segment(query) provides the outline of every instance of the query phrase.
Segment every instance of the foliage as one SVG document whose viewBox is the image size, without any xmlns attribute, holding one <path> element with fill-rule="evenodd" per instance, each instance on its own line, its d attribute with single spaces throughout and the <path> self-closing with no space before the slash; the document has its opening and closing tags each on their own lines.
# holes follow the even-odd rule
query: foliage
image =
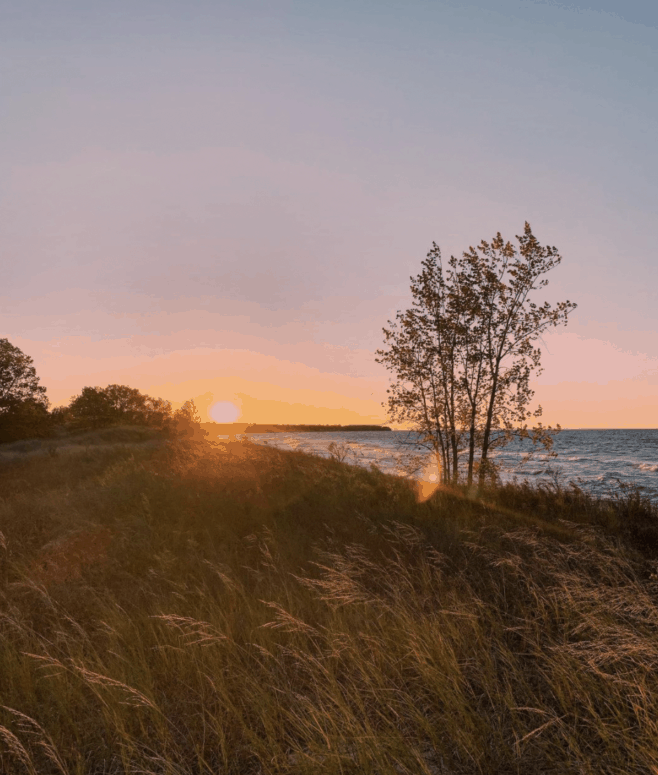
<svg viewBox="0 0 658 775">
<path fill-rule="evenodd" d="M 153 398 L 125 385 L 111 384 L 105 388 L 95 387 L 84 387 L 79 395 L 73 398 L 67 410 L 61 412 L 61 419 L 70 419 L 80 428 L 98 428 L 121 424 L 147 425 L 153 427 L 165 427 L 171 416 L 171 404 L 160 398 Z"/>
<path fill-rule="evenodd" d="M 187 400 L 179 409 L 174 412 L 172 424 L 173 429 L 176 434 L 189 440 L 198 441 L 202 441 L 210 434 L 201 427 L 201 419 L 195 404 L 193 400 Z"/>
<path fill-rule="evenodd" d="M 568 301 L 538 306 L 531 298 L 532 292 L 547 285 L 544 275 L 562 261 L 555 247 L 541 247 L 527 222 L 517 248 L 498 233 L 490 243 L 485 241 L 456 258 L 452 255 L 444 271 L 440 250 L 436 243 L 423 262 L 421 274 L 411 279 L 412 307 L 399 313 L 384 331 L 386 348 L 378 351 L 378 358 L 395 376 L 389 391 L 388 410 L 392 420 L 412 427 L 435 454 L 445 481 L 456 482 L 465 464 L 468 485 L 478 470 L 480 487 L 494 469 L 490 452 L 516 438 L 528 438 L 550 450 L 555 429 L 543 427 L 540 422 L 528 430 L 527 420 L 541 416 L 541 407 L 532 412 L 528 409 L 534 394 L 530 387 L 531 374 L 540 372 L 541 350 L 534 344 L 549 327 L 564 324 L 576 305 Z"/>
<path fill-rule="evenodd" d="M 51 420 L 54 426 L 60 426 L 72 421 L 72 415 L 69 406 L 55 406 L 50 411 Z"/>
<path fill-rule="evenodd" d="M 4 413 L 0 414 L 0 443 L 6 443 L 23 439 L 44 437 L 50 435 L 52 428 L 51 419 L 46 404 L 40 401 L 32 399 L 27 399 L 10 406 Z"/>
<path fill-rule="evenodd" d="M 6 339 L 0 339 L 0 442 L 12 441 L 31 435 L 44 435 L 48 429 L 48 401 L 45 388 L 39 384 L 32 358 L 13 345 Z"/>
</svg>

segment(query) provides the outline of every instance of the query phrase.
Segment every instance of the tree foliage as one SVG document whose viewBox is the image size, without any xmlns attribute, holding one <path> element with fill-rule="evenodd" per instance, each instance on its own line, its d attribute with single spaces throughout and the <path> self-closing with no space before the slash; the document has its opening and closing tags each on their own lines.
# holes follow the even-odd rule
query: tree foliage
<svg viewBox="0 0 658 775">
<path fill-rule="evenodd" d="M 6 339 L 0 339 L 0 414 L 5 413 L 25 401 L 32 401 L 47 407 L 48 403 L 45 388 L 39 385 L 39 379 L 36 374 L 32 358 L 13 345 Z"/>
<path fill-rule="evenodd" d="M 174 412 L 169 401 L 143 394 L 138 390 L 125 385 L 111 384 L 104 388 L 96 387 L 84 387 L 80 394 L 72 399 L 68 407 L 59 408 L 57 414 L 60 422 L 73 424 L 76 428 L 100 428 L 116 425 L 137 425 L 158 428 L 182 437 L 193 439 L 202 439 L 208 434 L 201 429 L 199 414 L 193 400 L 186 401 L 181 407 Z"/>
<path fill-rule="evenodd" d="M 44 435 L 48 429 L 48 401 L 45 388 L 39 384 L 32 358 L 13 345 L 6 339 L 0 339 L 0 442 L 12 441 L 30 436 Z"/>
<path fill-rule="evenodd" d="M 173 413 L 173 428 L 175 433 L 180 436 L 189 440 L 202 441 L 210 434 L 201 427 L 201 420 L 196 406 L 193 400 L 188 400 L 177 410 Z"/>
<path fill-rule="evenodd" d="M 125 385 L 111 384 L 104 388 L 96 387 L 84 387 L 79 395 L 72 399 L 66 411 L 61 412 L 62 418 L 72 420 L 78 427 L 97 428 L 118 424 L 141 425 L 164 428 L 171 418 L 171 406 L 168 401 L 143 394 L 138 390 Z"/>
<path fill-rule="evenodd" d="M 540 373 L 541 349 L 534 345 L 546 330 L 565 323 L 576 305 L 567 300 L 554 306 L 546 302 L 538 306 L 531 298 L 533 292 L 549 284 L 544 275 L 562 261 L 555 247 L 541 246 L 526 221 L 523 235 L 517 236 L 518 247 L 504 240 L 499 232 L 491 242 L 484 241 L 443 265 L 439 248 L 435 243 L 422 264 L 421 274 L 411 278 L 412 307 L 398 314 L 384 331 L 385 348 L 378 351 L 378 360 L 395 375 L 389 391 L 388 408 L 390 419 L 419 431 L 422 441 L 435 453 L 444 481 L 457 481 L 464 472 L 470 485 L 477 469 L 480 484 L 493 469 L 490 452 L 516 438 L 528 438 L 550 451 L 555 429 L 538 423 L 529 429 L 527 421 L 542 416 L 541 406 L 531 413 L 529 406 L 535 393 L 530 387 L 531 375 Z"/>
</svg>

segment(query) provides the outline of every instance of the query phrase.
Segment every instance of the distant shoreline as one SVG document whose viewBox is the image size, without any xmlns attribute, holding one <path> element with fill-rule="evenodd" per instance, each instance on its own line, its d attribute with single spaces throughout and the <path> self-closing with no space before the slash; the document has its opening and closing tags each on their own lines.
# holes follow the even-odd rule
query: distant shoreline
<svg viewBox="0 0 658 775">
<path fill-rule="evenodd" d="M 391 432 L 391 428 L 386 426 L 362 424 L 358 425 L 327 425 L 305 424 L 275 424 L 253 423 L 219 423 L 209 422 L 202 424 L 202 428 L 208 432 L 223 435 L 296 432 L 370 432 L 374 431 Z"/>
</svg>

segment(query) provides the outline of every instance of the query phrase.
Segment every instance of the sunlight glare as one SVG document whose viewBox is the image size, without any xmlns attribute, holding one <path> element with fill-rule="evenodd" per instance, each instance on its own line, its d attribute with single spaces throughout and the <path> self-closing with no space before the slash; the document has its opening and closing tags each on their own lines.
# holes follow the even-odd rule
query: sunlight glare
<svg viewBox="0 0 658 775">
<path fill-rule="evenodd" d="M 240 414 L 240 409 L 233 403 L 229 401 L 217 401 L 209 408 L 208 412 L 213 421 L 220 423 L 232 423 L 236 421 Z"/>
<path fill-rule="evenodd" d="M 424 502 L 430 498 L 438 488 L 440 483 L 441 471 L 436 461 L 430 460 L 424 468 L 417 483 L 418 489 L 418 498 L 420 502 Z"/>
</svg>

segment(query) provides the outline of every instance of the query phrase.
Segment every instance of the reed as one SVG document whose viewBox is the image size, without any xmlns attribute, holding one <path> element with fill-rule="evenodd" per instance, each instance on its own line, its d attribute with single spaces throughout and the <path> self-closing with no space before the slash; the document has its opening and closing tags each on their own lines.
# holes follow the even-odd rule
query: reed
<svg viewBox="0 0 658 775">
<path fill-rule="evenodd" d="M 465 490 L 441 490 L 422 503 L 410 482 L 344 463 L 249 445 L 118 443 L 109 439 L 105 444 L 72 444 L 56 453 L 28 454 L 0 466 L 0 703 L 0 767 L 4 773 L 196 775 L 202 773 L 428 773 L 658 773 L 658 674 L 658 590 L 652 553 L 622 521 L 631 513 L 651 528 L 651 507 L 625 492 L 612 505 L 562 486 L 537 490 L 521 483 L 472 496 Z"/>
</svg>

